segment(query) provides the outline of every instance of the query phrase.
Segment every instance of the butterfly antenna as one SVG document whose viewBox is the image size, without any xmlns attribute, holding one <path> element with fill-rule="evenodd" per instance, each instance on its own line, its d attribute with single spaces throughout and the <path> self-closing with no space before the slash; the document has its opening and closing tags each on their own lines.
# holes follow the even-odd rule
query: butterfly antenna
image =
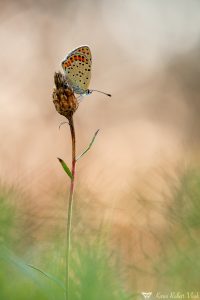
<svg viewBox="0 0 200 300">
<path fill-rule="evenodd" d="M 101 93 L 110 97 L 113 95 L 97 90 L 90 90 L 91 92 L 95 91 Z"/>
</svg>

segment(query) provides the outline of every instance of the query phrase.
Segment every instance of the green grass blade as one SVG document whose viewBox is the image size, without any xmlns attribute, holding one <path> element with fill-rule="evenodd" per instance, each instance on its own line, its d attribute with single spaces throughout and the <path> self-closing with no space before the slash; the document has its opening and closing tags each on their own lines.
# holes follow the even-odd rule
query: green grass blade
<svg viewBox="0 0 200 300">
<path fill-rule="evenodd" d="M 45 272 L 42 270 L 41 270 L 38 268 L 32 265 L 28 264 L 27 266 L 37 271 L 48 278 L 53 281 L 62 288 L 64 289 L 62 290 L 65 290 L 65 286 L 63 282 L 55 276 L 49 273 Z"/>
<path fill-rule="evenodd" d="M 72 174 L 69 168 L 64 161 L 60 158 L 58 158 L 58 159 L 64 170 L 70 178 L 71 180 L 73 178 Z"/>
<path fill-rule="evenodd" d="M 76 159 L 76 161 L 77 161 L 89 151 L 93 144 L 100 129 L 98 129 L 95 133 L 89 145 L 83 152 L 83 153 L 79 155 Z"/>
<path fill-rule="evenodd" d="M 0 261 L 4 261 L 6 263 L 10 265 L 12 265 L 19 270 L 21 274 L 23 274 L 29 279 L 42 291 L 44 295 L 46 295 L 48 299 L 52 299 L 52 297 L 51 293 L 41 282 L 36 274 L 34 274 L 34 271 L 29 267 L 27 265 L 24 261 L 12 253 L 8 248 L 2 247 L 0 249 Z"/>
</svg>

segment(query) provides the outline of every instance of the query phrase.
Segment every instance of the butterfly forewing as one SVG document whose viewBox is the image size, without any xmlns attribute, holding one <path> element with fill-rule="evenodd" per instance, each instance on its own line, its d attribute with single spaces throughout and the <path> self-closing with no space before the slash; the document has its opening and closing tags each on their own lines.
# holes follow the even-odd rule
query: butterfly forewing
<svg viewBox="0 0 200 300">
<path fill-rule="evenodd" d="M 76 93 L 80 94 L 84 94 L 86 91 L 88 89 L 91 77 L 91 54 L 90 50 L 88 46 L 82 46 L 72 51 L 62 63 L 63 68 L 66 74 L 66 78 L 69 83 Z"/>
</svg>

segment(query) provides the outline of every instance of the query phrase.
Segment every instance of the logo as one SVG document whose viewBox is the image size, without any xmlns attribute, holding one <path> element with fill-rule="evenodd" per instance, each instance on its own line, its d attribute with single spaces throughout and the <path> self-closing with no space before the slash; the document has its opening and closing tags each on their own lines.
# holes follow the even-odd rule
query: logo
<svg viewBox="0 0 200 300">
<path fill-rule="evenodd" d="M 149 299 L 151 297 L 152 293 L 153 292 L 142 292 L 141 294 L 143 295 L 145 299 Z"/>
</svg>

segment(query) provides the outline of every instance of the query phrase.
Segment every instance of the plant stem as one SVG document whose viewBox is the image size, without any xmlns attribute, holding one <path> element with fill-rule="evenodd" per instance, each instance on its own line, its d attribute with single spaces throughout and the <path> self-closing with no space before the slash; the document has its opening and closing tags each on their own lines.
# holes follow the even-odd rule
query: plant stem
<svg viewBox="0 0 200 300">
<path fill-rule="evenodd" d="M 69 300 L 69 265 L 70 249 L 70 245 L 71 227 L 72 213 L 73 205 L 74 185 L 75 177 L 76 157 L 76 141 L 74 125 L 73 118 L 72 116 L 69 120 L 70 132 L 71 132 L 72 148 L 72 170 L 71 168 L 72 176 L 70 186 L 70 190 L 68 204 L 68 209 L 67 228 L 66 248 L 66 300 Z"/>
</svg>

